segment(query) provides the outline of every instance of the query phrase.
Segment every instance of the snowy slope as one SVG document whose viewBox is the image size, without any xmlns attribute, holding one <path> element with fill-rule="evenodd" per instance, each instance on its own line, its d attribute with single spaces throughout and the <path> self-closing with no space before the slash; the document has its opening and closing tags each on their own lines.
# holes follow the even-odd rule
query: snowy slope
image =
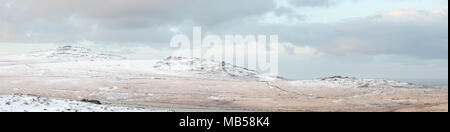
<svg viewBox="0 0 450 132">
<path fill-rule="evenodd" d="M 306 80 L 292 81 L 291 84 L 295 86 L 319 87 L 338 88 L 421 88 L 425 86 L 423 86 L 410 83 L 403 82 L 390 80 L 376 79 L 363 79 L 346 77 L 336 76 L 335 77 L 331 77 L 313 80 Z"/>
<path fill-rule="evenodd" d="M 157 62 L 153 67 L 159 71 L 174 72 L 181 74 L 196 76 L 212 79 L 225 80 L 230 80 L 253 81 L 273 81 L 282 80 L 279 78 L 262 75 L 257 72 L 253 70 L 250 70 L 246 68 L 235 66 L 228 63 L 208 60 L 196 58 L 176 57 L 170 56 L 163 60 Z"/>
<path fill-rule="evenodd" d="M 84 72 L 93 70 L 109 72 L 135 72 L 159 74 L 174 76 L 185 77 L 219 80 L 248 81 L 273 81 L 282 80 L 278 78 L 262 75 L 255 71 L 225 63 L 194 58 L 178 57 L 170 57 L 160 60 L 127 60 L 123 57 L 119 56 L 96 52 L 92 50 L 81 47 L 65 46 L 53 50 L 41 51 L 20 55 L 9 56 L 5 57 L 0 57 L 0 67 L 3 59 L 4 62 L 5 60 L 13 62 L 17 61 L 26 64 L 26 68 L 21 67 L 17 68 L 17 65 L 13 65 L 16 67 L 2 67 L 10 69 L 2 72 L 14 72 L 14 69 L 21 69 L 20 71 L 29 71 L 29 73 L 36 72 L 32 70 L 40 69 L 39 73 L 43 73 L 41 71 L 51 71 L 59 73 L 76 72 L 84 73 Z M 34 67 L 34 69 L 29 67 Z"/>
<path fill-rule="evenodd" d="M 120 56 L 102 53 L 96 52 L 92 50 L 85 48 L 81 47 L 69 46 L 65 46 L 52 50 L 40 51 L 32 52 L 27 54 L 17 55 L 2 57 L 0 59 L 12 60 L 16 60 L 40 62 L 50 62 L 52 63 L 67 62 L 92 61 L 101 61 L 118 60 L 122 60 L 126 58 Z"/>
<path fill-rule="evenodd" d="M 116 106 L 108 104 L 96 104 L 85 102 L 65 99 L 61 99 L 51 98 L 37 96 L 14 94 L 16 95 L 0 95 L 0 112 L 155 112 L 159 111 L 164 112 L 160 110 L 142 108 L 130 107 Z"/>
</svg>

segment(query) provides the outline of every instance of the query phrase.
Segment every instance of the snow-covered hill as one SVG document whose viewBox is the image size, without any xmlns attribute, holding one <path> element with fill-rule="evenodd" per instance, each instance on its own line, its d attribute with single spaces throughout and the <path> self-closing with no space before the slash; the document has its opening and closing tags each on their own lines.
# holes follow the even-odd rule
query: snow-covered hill
<svg viewBox="0 0 450 132">
<path fill-rule="evenodd" d="M 164 112 L 160 110 L 142 108 L 132 107 L 116 106 L 109 104 L 96 104 L 87 102 L 64 99 L 51 98 L 36 96 L 16 94 L 12 95 L 0 95 L 0 112 L 155 112 L 159 111 Z"/>
<path fill-rule="evenodd" d="M 126 58 L 120 56 L 103 53 L 93 51 L 93 50 L 81 47 L 71 46 L 64 46 L 53 50 L 40 51 L 32 52 L 27 54 L 17 55 L 2 57 L 3 59 L 14 60 L 30 61 L 47 62 L 57 63 L 60 62 L 69 62 L 90 61 L 101 61 L 118 60 L 122 60 Z"/>
<path fill-rule="evenodd" d="M 159 61 L 157 61 L 153 67 L 158 70 L 170 72 L 176 72 L 182 74 L 188 74 L 202 76 L 211 79 L 227 80 L 232 79 L 232 80 L 257 81 L 272 81 L 283 80 L 280 78 L 263 75 L 253 70 L 246 68 L 237 66 L 224 62 L 214 61 L 196 58 L 176 57 L 171 56 Z"/>
<path fill-rule="evenodd" d="M 335 76 L 333 77 L 329 77 L 320 79 L 312 80 L 308 80 L 292 81 L 291 84 L 295 86 L 301 86 L 318 87 L 339 88 L 423 88 L 424 86 L 415 84 L 397 81 L 390 80 L 376 79 L 364 79 L 347 77 Z"/>
<path fill-rule="evenodd" d="M 46 71 L 53 71 L 61 73 L 66 73 L 70 71 L 89 70 L 94 70 L 102 71 L 102 69 L 108 72 L 120 71 L 125 72 L 130 71 L 137 72 L 162 74 L 176 76 L 208 79 L 221 80 L 246 81 L 271 81 L 282 80 L 279 78 L 262 75 L 255 71 L 225 63 L 195 58 L 177 57 L 169 57 L 159 60 L 127 60 L 123 57 L 116 55 L 107 54 L 93 51 L 93 50 L 87 48 L 71 46 L 66 46 L 51 50 L 33 52 L 26 54 L 2 57 L 0 57 L 0 67 L 2 65 L 1 60 L 6 60 L 9 62 L 14 63 L 18 61 L 28 65 L 31 64 L 37 64 L 33 67 L 41 67 L 38 69 L 49 69 Z M 59 70 L 69 70 L 67 71 L 57 71 Z M 26 68 L 28 71 L 33 69 Z M 4 65 L 13 65 L 11 64 L 2 64 Z"/>
</svg>

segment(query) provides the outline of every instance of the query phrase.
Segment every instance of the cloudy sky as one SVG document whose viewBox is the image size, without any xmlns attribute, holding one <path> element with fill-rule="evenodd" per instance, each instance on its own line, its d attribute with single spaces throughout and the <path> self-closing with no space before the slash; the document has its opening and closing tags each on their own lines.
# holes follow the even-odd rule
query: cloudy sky
<svg viewBox="0 0 450 132">
<path fill-rule="evenodd" d="M 192 34 L 192 26 L 201 26 L 204 32 L 211 34 L 278 34 L 281 45 L 280 62 L 280 75 L 294 79 L 308 79 L 334 75 L 339 75 L 372 78 L 407 79 L 448 79 L 448 0 L 442 0 L 0 0 L 0 55 L 16 54 L 41 49 L 47 49 L 65 45 L 78 45 L 119 54 L 135 59 L 144 59 L 161 57 L 169 54 L 169 41 L 176 34 Z"/>
</svg>

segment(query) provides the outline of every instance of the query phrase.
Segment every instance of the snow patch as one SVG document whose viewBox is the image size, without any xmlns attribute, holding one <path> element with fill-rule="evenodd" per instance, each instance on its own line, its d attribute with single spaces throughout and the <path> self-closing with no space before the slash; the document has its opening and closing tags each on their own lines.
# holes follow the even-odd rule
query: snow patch
<svg viewBox="0 0 450 132">
<path fill-rule="evenodd" d="M 222 99 L 224 98 L 215 96 L 211 96 L 207 98 L 210 100 L 224 100 Z"/>
<path fill-rule="evenodd" d="M 112 91 L 118 89 L 118 87 L 116 86 L 112 86 L 114 87 L 105 87 L 99 88 L 99 90 L 104 91 Z"/>
<path fill-rule="evenodd" d="M 16 95 L 0 95 L 0 112 L 160 112 L 168 112 L 159 110 L 143 108 L 132 107 L 128 107 L 116 106 L 108 104 L 97 104 L 79 101 L 72 100 L 51 98 L 37 96 L 14 94 Z"/>
</svg>

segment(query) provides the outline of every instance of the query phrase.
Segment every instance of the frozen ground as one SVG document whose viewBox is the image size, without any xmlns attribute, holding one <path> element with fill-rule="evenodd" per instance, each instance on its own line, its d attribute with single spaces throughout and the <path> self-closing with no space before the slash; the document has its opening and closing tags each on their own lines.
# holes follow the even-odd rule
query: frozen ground
<svg viewBox="0 0 450 132">
<path fill-rule="evenodd" d="M 54 50 L 35 52 L 28 54 L 0 57 L 0 95 L 0 111 L 58 111 L 154 111 L 150 109 L 144 109 L 106 104 L 99 105 L 77 101 L 84 99 L 98 100 L 115 104 L 125 104 L 129 106 L 150 106 L 164 110 L 229 111 L 448 111 L 448 86 L 434 87 L 429 87 L 391 80 L 348 78 L 339 76 L 314 80 L 290 81 L 268 76 L 261 75 L 254 71 L 220 62 L 180 57 L 170 57 L 160 60 L 124 60 L 123 57 L 99 53 L 80 47 L 62 47 Z M 42 102 L 42 98 L 49 102 Z"/>
<path fill-rule="evenodd" d="M 347 77 L 335 76 L 336 77 L 332 77 L 314 80 L 307 80 L 291 81 L 292 85 L 297 86 L 319 87 L 340 88 L 388 88 L 392 89 L 399 88 L 425 88 L 425 86 L 416 84 L 397 81 L 390 80 L 374 79 L 363 79 Z"/>
<path fill-rule="evenodd" d="M 110 104 L 98 104 L 87 102 L 64 99 L 51 98 L 36 96 L 16 94 L 12 95 L 0 95 L 0 112 L 165 112 L 162 110 L 151 109 L 145 108 L 131 107 L 117 106 Z"/>
</svg>

